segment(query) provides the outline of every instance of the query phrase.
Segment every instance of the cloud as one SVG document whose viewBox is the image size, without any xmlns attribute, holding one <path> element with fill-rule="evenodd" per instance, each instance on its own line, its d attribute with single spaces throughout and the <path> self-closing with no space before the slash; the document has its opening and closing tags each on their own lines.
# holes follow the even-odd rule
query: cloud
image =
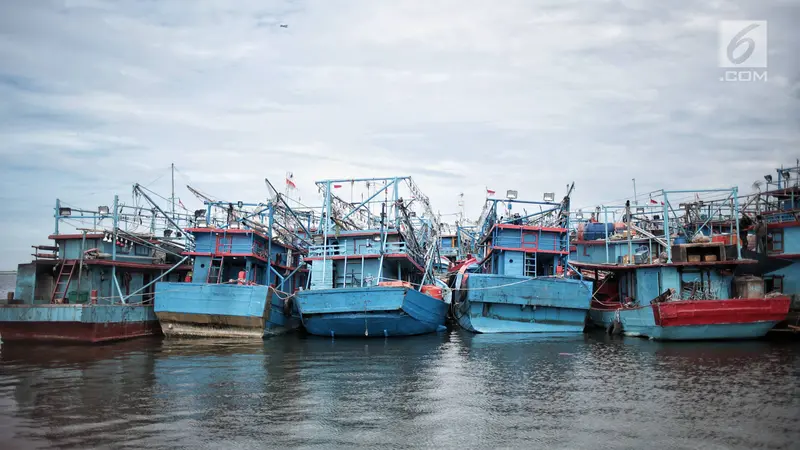
<svg viewBox="0 0 800 450">
<path fill-rule="evenodd" d="M 314 179 L 411 174 L 443 214 L 457 210 L 458 193 L 464 192 L 468 214 L 478 214 L 486 185 L 496 190 L 515 189 L 531 200 L 576 181 L 575 205 L 591 205 L 632 195 L 631 179 L 636 177 L 639 193 L 660 188 L 695 188 L 737 185 L 743 190 L 779 165 L 794 163 L 800 141 L 800 62 L 798 56 L 800 6 L 795 2 L 726 1 L 700 2 L 685 0 L 659 4 L 641 1 L 506 1 L 496 4 L 474 0 L 380 2 L 274 1 L 199 1 L 186 3 L 86 1 L 3 2 L 0 14 L 0 198 L 21 217 L 3 215 L 0 268 L 10 268 L 28 259 L 29 245 L 42 242 L 50 231 L 55 196 L 86 207 L 108 203 L 115 192 L 128 197 L 131 182 L 148 183 L 166 196 L 169 189 L 169 163 L 176 163 L 179 194 L 190 210 L 193 199 L 181 186 L 188 183 L 219 198 L 257 200 L 265 197 L 264 176 L 280 181 L 286 171 L 293 171 L 305 203 L 318 201 Z M 717 65 L 717 25 L 723 19 L 769 20 L 769 82 L 722 83 Z"/>
</svg>

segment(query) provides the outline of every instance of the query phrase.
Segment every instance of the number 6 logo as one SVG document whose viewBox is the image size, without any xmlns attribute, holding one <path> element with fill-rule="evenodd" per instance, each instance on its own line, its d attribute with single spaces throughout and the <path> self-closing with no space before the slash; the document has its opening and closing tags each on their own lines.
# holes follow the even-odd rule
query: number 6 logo
<svg viewBox="0 0 800 450">
<path fill-rule="evenodd" d="M 759 26 L 759 24 L 755 23 L 746 27 L 736 34 L 733 37 L 728 44 L 727 49 L 727 54 L 728 60 L 734 64 L 738 65 L 744 62 L 751 56 L 755 49 L 755 41 L 749 37 L 743 37 L 751 31 Z M 743 44 L 747 44 L 746 50 L 740 55 L 738 57 L 734 56 L 735 50 Z"/>
<path fill-rule="evenodd" d="M 719 26 L 719 66 L 726 68 L 767 68 L 767 21 L 720 21 Z"/>
</svg>

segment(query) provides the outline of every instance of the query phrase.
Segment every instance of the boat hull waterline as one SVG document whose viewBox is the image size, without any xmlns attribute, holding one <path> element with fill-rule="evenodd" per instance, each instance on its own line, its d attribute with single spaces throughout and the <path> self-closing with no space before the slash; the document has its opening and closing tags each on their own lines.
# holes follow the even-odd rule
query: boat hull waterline
<svg viewBox="0 0 800 450">
<path fill-rule="evenodd" d="M 340 336 L 379 337 L 419 335 L 443 330 L 447 312 L 448 304 L 441 300 L 406 287 L 363 287 L 300 291 L 297 297 L 297 302 L 305 330 L 314 335 L 335 337 Z"/>
<path fill-rule="evenodd" d="M 775 297 L 763 299 L 742 299 L 679 301 L 656 303 L 644 307 L 609 309 L 591 309 L 590 314 L 591 323 L 609 330 L 617 323 L 626 336 L 635 336 L 646 337 L 657 340 L 709 340 L 732 339 L 753 339 L 762 337 L 788 314 L 790 299 L 786 297 Z"/>
</svg>

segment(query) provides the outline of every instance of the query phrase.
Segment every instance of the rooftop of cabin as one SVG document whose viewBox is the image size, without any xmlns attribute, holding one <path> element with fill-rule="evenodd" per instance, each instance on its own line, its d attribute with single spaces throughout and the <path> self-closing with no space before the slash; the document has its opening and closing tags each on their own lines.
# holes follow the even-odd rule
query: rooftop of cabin
<svg viewBox="0 0 800 450">
<path fill-rule="evenodd" d="M 737 260 L 713 261 L 701 261 L 697 262 L 683 261 L 674 261 L 670 263 L 661 262 L 634 264 L 596 263 L 583 262 L 571 260 L 569 263 L 579 269 L 594 270 L 617 272 L 631 271 L 639 269 L 659 267 L 677 267 L 686 268 L 695 267 L 712 268 L 716 267 L 720 268 L 733 267 L 741 265 L 748 265 L 757 264 L 758 261 L 750 259 L 739 259 Z"/>
<path fill-rule="evenodd" d="M 495 231 L 497 238 L 525 236 L 535 234 L 546 234 L 551 236 L 557 234 L 567 234 L 568 229 L 559 227 L 531 225 L 519 225 L 503 223 L 499 223 L 492 226 L 479 242 L 484 243 L 491 241 L 495 236 Z"/>
</svg>

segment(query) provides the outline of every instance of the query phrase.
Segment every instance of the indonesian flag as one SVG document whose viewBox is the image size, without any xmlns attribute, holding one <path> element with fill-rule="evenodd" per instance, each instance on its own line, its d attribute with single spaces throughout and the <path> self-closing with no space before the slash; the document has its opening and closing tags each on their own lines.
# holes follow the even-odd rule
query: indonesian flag
<svg viewBox="0 0 800 450">
<path fill-rule="evenodd" d="M 286 182 L 287 186 L 292 187 L 290 188 L 296 189 L 296 185 L 293 181 L 293 173 L 289 172 L 288 171 L 286 178 Z"/>
<path fill-rule="evenodd" d="M 493 190 L 492 190 L 487 187 L 486 190 L 487 195 L 493 195 L 497 192 Z"/>
<path fill-rule="evenodd" d="M 651 198 L 650 201 L 651 204 L 658 204 L 659 202 Z M 664 205 L 664 202 L 660 202 L 661 205 Z"/>
</svg>

